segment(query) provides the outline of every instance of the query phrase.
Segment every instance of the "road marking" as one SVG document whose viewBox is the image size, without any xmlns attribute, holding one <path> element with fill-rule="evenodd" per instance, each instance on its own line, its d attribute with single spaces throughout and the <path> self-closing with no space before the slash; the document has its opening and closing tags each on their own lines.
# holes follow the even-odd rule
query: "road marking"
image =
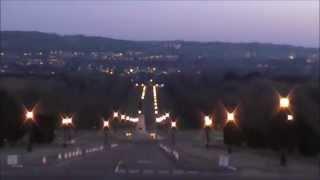
<svg viewBox="0 0 320 180">
<path fill-rule="evenodd" d="M 118 146 L 118 144 L 112 144 L 110 145 L 112 149 L 113 148 L 114 148 Z"/>
<path fill-rule="evenodd" d="M 147 170 L 143 170 L 143 174 L 153 174 L 154 172 L 154 170 L 146 169 Z"/>
<path fill-rule="evenodd" d="M 122 164 L 122 161 L 118 161 L 118 162 L 115 168 L 114 172 L 117 173 L 118 173 L 120 169 L 120 165 Z"/>
<path fill-rule="evenodd" d="M 173 152 L 172 150 L 172 153 L 176 160 L 179 160 L 179 153 L 178 152 L 174 150 Z"/>
<path fill-rule="evenodd" d="M 236 171 L 238 169 L 236 167 L 230 166 L 226 166 L 226 168 L 232 170 L 232 171 Z"/>
</svg>

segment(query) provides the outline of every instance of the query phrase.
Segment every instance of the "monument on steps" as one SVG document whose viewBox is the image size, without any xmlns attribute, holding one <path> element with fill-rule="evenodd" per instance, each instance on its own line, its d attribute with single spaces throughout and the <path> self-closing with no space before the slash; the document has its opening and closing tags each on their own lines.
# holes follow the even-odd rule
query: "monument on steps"
<svg viewBox="0 0 320 180">
<path fill-rule="evenodd" d="M 137 132 L 146 133 L 146 129 L 145 122 L 144 114 L 140 114 L 138 118 L 139 118 L 139 121 L 137 122 L 136 129 Z"/>
</svg>

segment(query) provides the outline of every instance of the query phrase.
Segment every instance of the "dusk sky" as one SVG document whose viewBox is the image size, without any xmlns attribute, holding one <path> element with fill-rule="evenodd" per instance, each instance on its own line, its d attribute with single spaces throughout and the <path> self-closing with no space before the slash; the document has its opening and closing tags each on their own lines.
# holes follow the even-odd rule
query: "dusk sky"
<svg viewBox="0 0 320 180">
<path fill-rule="evenodd" d="M 52 32 L 60 34 L 79 34 L 109 37 L 118 39 L 141 40 L 183 40 L 206 41 L 247 42 L 266 42 L 280 44 L 287 44 L 311 47 L 319 47 L 319 0 L 285 1 L 212 1 L 119 1 L 77 1 L 67 0 L 63 1 L 45 0 L 41 2 L 38 0 L 25 2 L 17 0 L 1 0 L 1 30 L 14 30 L 33 31 Z"/>
</svg>

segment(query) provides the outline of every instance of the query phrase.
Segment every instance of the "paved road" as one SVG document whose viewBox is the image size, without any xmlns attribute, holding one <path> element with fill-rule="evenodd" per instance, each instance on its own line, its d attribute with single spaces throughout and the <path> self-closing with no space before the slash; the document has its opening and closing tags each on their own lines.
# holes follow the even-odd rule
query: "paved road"
<svg viewBox="0 0 320 180">
<path fill-rule="evenodd" d="M 30 179 L 34 180 L 53 179 L 67 180 L 74 179 L 80 180 L 107 179 L 151 179 L 149 178 L 158 179 L 209 179 L 258 179 L 254 177 L 246 177 L 240 176 L 236 173 L 221 171 L 203 171 L 199 170 L 185 169 L 177 163 L 160 149 L 158 144 L 153 141 L 147 140 L 141 140 L 141 141 L 114 143 L 106 149 L 68 160 L 63 160 L 50 164 L 19 168 L 6 169 L 6 171 L 1 171 L 1 180 L 24 179 L 22 180 Z M 278 177 L 267 177 L 264 179 L 285 179 Z M 287 179 L 293 179 L 292 177 Z"/>
</svg>

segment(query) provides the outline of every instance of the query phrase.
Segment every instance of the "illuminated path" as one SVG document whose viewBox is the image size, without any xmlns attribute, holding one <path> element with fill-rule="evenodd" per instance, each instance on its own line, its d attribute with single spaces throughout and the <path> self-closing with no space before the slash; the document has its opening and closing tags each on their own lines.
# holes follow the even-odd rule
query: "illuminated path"
<svg viewBox="0 0 320 180">
<path fill-rule="evenodd" d="M 204 179 L 224 179 L 228 180 L 249 179 L 257 179 L 257 177 L 244 177 L 237 174 L 224 171 L 203 171 L 196 169 L 185 169 L 167 156 L 158 146 L 154 141 L 142 141 L 133 143 L 127 142 L 117 143 L 118 145 L 103 151 L 95 152 L 73 160 L 63 161 L 57 163 L 40 166 L 28 167 L 11 170 L 1 171 L 1 180 L 21 179 L 26 180 L 32 179 L 33 180 L 56 180 L 57 178 L 60 180 L 74 180 L 100 179 L 104 180 L 109 179 L 115 180 L 126 179 L 149 179 L 151 178 L 156 180 L 167 179 L 173 180 Z M 269 177 L 263 178 L 259 177 L 258 179 L 279 179 L 286 180 L 286 178 Z M 296 179 L 291 177 L 287 179 Z"/>
</svg>

